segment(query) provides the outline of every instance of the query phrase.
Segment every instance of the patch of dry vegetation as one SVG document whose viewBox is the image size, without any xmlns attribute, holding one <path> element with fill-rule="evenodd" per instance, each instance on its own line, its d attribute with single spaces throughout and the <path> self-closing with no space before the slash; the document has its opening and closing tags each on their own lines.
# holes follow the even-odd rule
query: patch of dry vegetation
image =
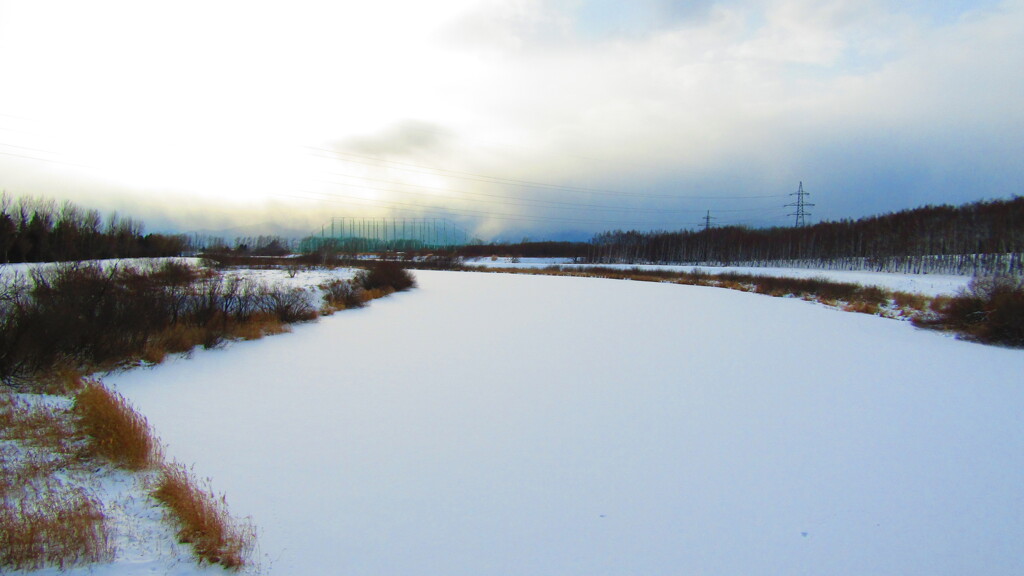
<svg viewBox="0 0 1024 576">
<path fill-rule="evenodd" d="M 379 290 L 387 294 L 408 290 L 416 286 L 416 282 L 414 276 L 397 262 L 389 261 L 378 261 L 365 270 L 358 272 L 354 280 L 366 291 Z"/>
<path fill-rule="evenodd" d="M 238 568 L 245 564 L 255 547 L 256 531 L 250 520 L 238 522 L 229 515 L 225 496 L 218 497 L 208 485 L 199 484 L 190 470 L 179 464 L 162 464 L 159 482 L 153 493 L 154 497 L 165 505 L 173 514 L 179 527 L 178 536 L 181 542 L 190 543 L 199 559 L 214 564 L 220 564 L 228 568 Z"/>
<path fill-rule="evenodd" d="M 252 339 L 285 331 L 284 325 L 316 319 L 317 313 L 304 290 L 274 286 L 170 261 L 154 267 L 113 266 L 105 268 L 95 263 L 68 263 L 34 269 L 29 276 L 0 275 L 0 381 L 7 383 L 30 383 L 34 386 L 51 374 L 61 371 L 95 372 L 141 362 L 160 363 L 168 354 L 186 352 L 198 346 L 213 347 L 229 339 Z"/>
<path fill-rule="evenodd" d="M 104 457 L 119 466 L 131 470 L 140 470 L 148 467 L 159 459 L 159 447 L 145 418 L 132 408 L 124 397 L 94 381 L 88 383 L 76 396 L 73 411 L 78 418 L 81 429 L 89 437 L 88 454 Z"/>
<path fill-rule="evenodd" d="M 958 295 L 937 300 L 932 307 L 934 314 L 916 319 L 915 324 L 928 328 L 955 331 L 964 338 L 984 343 L 1024 348 L 1024 279 L 1009 277 L 974 278 L 965 290 Z"/>
<path fill-rule="evenodd" d="M 817 302 L 846 311 L 891 317 L 917 317 L 930 314 L 933 303 L 932 299 L 922 295 L 894 292 L 875 286 L 862 286 L 858 284 L 832 281 L 823 277 L 807 278 L 787 278 L 734 273 L 710 274 L 697 270 L 682 272 L 666 270 L 624 269 L 597 267 L 578 268 L 574 267 L 551 266 L 542 269 L 501 268 L 475 269 L 481 271 L 523 274 L 585 277 L 653 282 L 715 287 L 779 297 L 794 297 Z"/>
<path fill-rule="evenodd" d="M 82 488 L 66 488 L 52 480 L 35 483 L 31 496 L 19 498 L 5 497 L 0 508 L 0 565 L 16 570 L 30 570 L 54 565 L 62 570 L 80 564 L 112 560 L 114 552 L 101 502 Z"/>
<path fill-rule="evenodd" d="M 83 486 L 56 478 L 57 472 L 81 465 L 81 436 L 75 428 L 72 417 L 66 410 L 38 403 L 33 403 L 4 392 L 0 397 L 0 567 L 15 570 L 30 570 L 54 565 L 62 570 L 78 564 L 110 560 L 114 555 L 102 503 Z"/>
<path fill-rule="evenodd" d="M 254 339 L 291 330 L 288 324 L 315 319 L 318 314 L 304 290 L 280 288 L 171 262 L 148 268 L 113 267 L 107 270 L 94 263 L 72 263 L 34 270 L 30 277 L 0 276 L 0 381 L 39 393 L 71 395 L 74 404 L 66 410 L 29 402 L 7 393 L 0 394 L 0 568 L 20 570 L 108 560 L 114 555 L 101 502 L 83 486 L 60 480 L 70 471 L 83 472 L 97 457 L 131 471 L 158 469 L 160 481 L 152 496 L 165 504 L 183 542 L 190 542 L 198 560 L 234 568 L 246 565 L 255 547 L 255 530 L 250 520 L 238 522 L 229 515 L 224 497 L 197 482 L 183 466 L 163 462 L 160 446 L 146 420 L 121 395 L 92 380 L 83 380 L 80 374 L 110 368 L 162 362 L 168 354 L 189 352 L 197 346 L 212 347 L 228 339 Z M 408 271 L 386 264 L 375 265 L 352 280 L 337 280 L 323 287 L 326 311 L 361 307 L 368 301 L 415 285 Z"/>
<path fill-rule="evenodd" d="M 169 519 L 181 528 L 180 541 L 191 543 L 197 559 L 235 569 L 247 564 L 255 546 L 255 530 L 250 521 L 236 522 L 229 514 L 224 496 L 218 498 L 209 488 L 200 486 L 182 466 L 163 463 L 160 447 L 147 422 L 120 394 L 109 390 L 98 381 L 86 381 L 68 408 L 24 399 L 35 397 L 0 393 L 0 570 L 28 570 L 51 566 L 63 569 L 79 564 L 110 561 L 115 553 L 102 502 L 91 492 L 85 481 L 98 458 L 131 471 L 159 469 L 160 479 L 152 496 L 167 505 Z"/>
<path fill-rule="evenodd" d="M 328 315 L 338 311 L 363 307 L 366 301 L 363 288 L 354 280 L 346 280 L 336 279 L 324 284 L 319 287 L 324 293 L 323 297 L 324 303 L 322 313 Z"/>
<path fill-rule="evenodd" d="M 175 523 L 180 526 L 179 537 L 181 542 L 191 544 L 197 559 L 236 569 L 244 565 L 255 544 L 255 530 L 250 523 L 240 523 L 233 520 L 228 511 L 225 498 L 219 498 L 207 487 L 200 487 L 186 468 L 180 465 L 163 462 L 161 452 L 147 421 L 119 394 L 109 390 L 100 383 L 93 381 L 87 383 L 75 398 L 74 410 L 82 430 L 89 438 L 88 453 L 101 456 L 126 469 L 139 470 L 156 466 L 160 472 L 160 478 L 152 495 L 166 506 Z"/>
<path fill-rule="evenodd" d="M 63 263 L 33 269 L 28 276 L 14 274 L 0 275 L 0 382 L 40 392 L 39 383 L 63 372 L 91 373 L 144 363 L 160 363 L 170 354 L 185 353 L 199 346 L 210 349 L 230 340 L 250 340 L 289 331 L 288 325 L 317 319 L 319 313 L 306 290 L 269 284 L 171 260 L 152 266 L 102 265 L 95 263 Z M 355 279 L 324 284 L 324 313 L 363 306 L 367 301 L 415 286 L 415 278 L 395 262 L 382 261 L 358 272 Z M 294 268 L 296 260 L 290 259 L 288 264 Z"/>
</svg>

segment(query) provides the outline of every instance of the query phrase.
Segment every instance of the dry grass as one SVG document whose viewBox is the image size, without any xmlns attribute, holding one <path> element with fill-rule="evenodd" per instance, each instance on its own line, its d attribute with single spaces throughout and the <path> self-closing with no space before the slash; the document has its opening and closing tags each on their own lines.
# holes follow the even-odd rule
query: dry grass
<svg viewBox="0 0 1024 576">
<path fill-rule="evenodd" d="M 200 560 L 230 568 L 238 568 L 245 564 L 254 550 L 256 534 L 251 521 L 238 522 L 229 515 L 225 498 L 217 495 L 207 486 L 198 485 L 190 470 L 179 464 L 164 464 L 161 470 L 161 476 L 153 495 L 167 507 L 178 522 L 179 528 L 178 536 L 181 542 L 191 544 L 196 555 Z"/>
<path fill-rule="evenodd" d="M 290 326 L 274 315 L 268 314 L 255 314 L 244 322 L 230 323 L 227 329 L 227 336 L 244 340 L 256 340 L 267 336 L 291 332 Z"/>
<path fill-rule="evenodd" d="M 138 470 L 148 467 L 159 459 L 158 445 L 145 418 L 134 410 L 123 396 L 107 389 L 98 382 L 89 382 L 76 397 L 73 410 L 78 417 L 80 426 L 84 433 L 90 437 L 89 450 L 91 454 L 103 456 L 116 464 L 130 470 Z"/>
<path fill-rule="evenodd" d="M 56 566 L 62 569 L 76 564 L 109 560 L 113 553 L 102 507 L 99 501 L 80 486 L 71 486 L 56 479 L 55 473 L 76 465 L 82 440 L 76 432 L 70 414 L 61 408 L 30 402 L 6 393 L 0 397 L 0 523 L 0 568 L 27 570 Z"/>
<path fill-rule="evenodd" d="M 78 563 L 110 560 L 114 553 L 101 503 L 84 488 L 62 481 L 64 471 L 75 470 L 81 472 L 92 456 L 100 456 L 119 466 L 133 471 L 159 465 L 161 475 L 152 496 L 164 504 L 178 524 L 180 541 L 191 543 L 197 559 L 235 569 L 245 564 L 255 548 L 255 530 L 250 522 L 237 522 L 229 516 L 225 499 L 197 483 L 184 466 L 163 464 L 160 450 L 145 418 L 136 412 L 121 395 L 89 380 L 75 398 L 72 409 L 61 409 L 3 394 L 0 399 L 0 568 L 27 569 L 56 566 L 62 569 Z"/>
<path fill-rule="evenodd" d="M 388 287 L 378 288 L 363 290 L 361 293 L 361 298 L 364 303 L 377 299 L 383 298 L 395 292 L 394 290 Z"/>
<path fill-rule="evenodd" d="M 5 500 L 11 495 L 52 474 L 56 470 L 67 465 L 75 451 L 72 439 L 74 431 L 67 417 L 62 417 L 57 409 L 46 406 L 36 406 L 10 395 L 0 395 L 0 440 L 4 441 L 0 446 L 0 498 L 4 498 L 4 508 L 11 504 Z"/>
<path fill-rule="evenodd" d="M 843 311 L 861 313 L 871 315 L 876 315 L 880 313 L 880 306 L 873 302 L 859 301 L 848 303 L 842 307 Z"/>
<path fill-rule="evenodd" d="M 66 412 L 51 406 L 31 404 L 12 395 L 4 394 L 0 396 L 0 440 L 8 441 L 0 446 L 0 497 L 4 497 L 66 466 L 78 456 L 81 443 Z"/>
<path fill-rule="evenodd" d="M 200 346 L 211 348 L 226 339 L 255 340 L 268 336 L 291 332 L 291 326 L 272 313 L 256 313 L 243 320 L 219 318 L 217 322 L 204 326 L 186 325 L 180 324 L 169 327 L 149 339 L 139 359 L 148 364 L 161 364 L 169 354 L 187 353 Z"/>
<path fill-rule="evenodd" d="M 901 291 L 897 291 L 893 293 L 893 303 L 899 308 L 907 310 L 918 310 L 920 311 L 927 310 L 930 304 L 930 298 L 926 295 L 915 293 L 910 293 Z"/>
<path fill-rule="evenodd" d="M 151 363 L 158 363 L 163 360 L 166 355 L 171 354 L 189 352 L 194 348 L 203 344 L 207 339 L 207 329 L 202 327 L 180 324 L 176 324 L 162 331 L 154 337 L 149 339 L 144 357 L 148 356 L 160 359 Z"/>
<path fill-rule="evenodd" d="M 68 489 L 50 480 L 21 498 L 4 497 L 0 512 L 0 565 L 15 570 L 30 570 L 52 565 L 62 569 L 78 564 L 111 560 L 114 553 L 101 502 L 81 488 Z"/>
<path fill-rule="evenodd" d="M 66 419 L 61 417 L 61 409 L 52 406 L 35 405 L 8 394 L 2 394 L 0 398 L 0 438 L 8 440 L 17 440 L 32 446 L 45 447 L 65 453 L 68 440 L 74 433 L 73 427 Z"/>
</svg>

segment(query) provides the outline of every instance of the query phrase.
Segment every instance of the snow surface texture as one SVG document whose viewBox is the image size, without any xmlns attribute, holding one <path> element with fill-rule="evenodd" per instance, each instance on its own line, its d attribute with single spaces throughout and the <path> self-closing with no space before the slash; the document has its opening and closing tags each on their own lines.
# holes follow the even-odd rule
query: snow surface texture
<svg viewBox="0 0 1024 576">
<path fill-rule="evenodd" d="M 872 316 L 840 312 L 808 303 L 711 288 L 609 280 L 417 271 L 420 288 L 295 329 L 292 335 L 247 342 L 107 378 L 148 417 L 174 458 L 192 464 L 226 494 L 233 513 L 256 520 L 266 574 L 423 575 L 611 575 L 644 574 L 1014 575 L 1024 573 L 1024 429 L 1019 418 L 1024 409 L 1024 352 L 983 346 Z"/>
<path fill-rule="evenodd" d="M 523 269 L 538 268 L 554 265 L 583 268 L 592 267 L 601 267 L 627 270 L 637 268 L 649 270 L 665 270 L 687 272 L 698 270 L 711 274 L 720 274 L 731 273 L 790 278 L 826 278 L 834 281 L 881 287 L 889 290 L 923 294 L 928 296 L 947 295 L 954 295 L 967 286 L 971 278 L 967 276 L 924 274 L 903 274 L 863 271 L 824 270 L 810 269 L 763 267 L 741 267 L 737 266 L 721 267 L 710 266 L 638 265 L 604 264 L 599 265 L 579 264 L 571 264 L 571 259 L 557 258 L 523 258 L 518 262 L 514 262 L 507 258 L 500 258 L 493 261 L 489 259 L 474 259 L 466 261 L 466 265 L 487 268 L 519 268 Z"/>
</svg>

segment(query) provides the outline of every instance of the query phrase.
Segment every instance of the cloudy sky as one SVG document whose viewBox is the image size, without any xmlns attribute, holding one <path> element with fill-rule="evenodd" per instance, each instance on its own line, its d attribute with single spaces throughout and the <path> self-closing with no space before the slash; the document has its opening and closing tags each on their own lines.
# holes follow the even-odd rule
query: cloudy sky
<svg viewBox="0 0 1024 576">
<path fill-rule="evenodd" d="M 534 0 L 214 1 L 0 1 L 0 188 L 15 196 L 38 195 L 141 217 L 151 230 L 217 230 L 245 224 L 316 230 L 333 216 L 447 217 L 482 238 L 547 238 L 619 228 L 664 229 L 696 228 L 709 210 L 715 224 L 789 225 L 798 183 L 811 193 L 810 221 L 855 217 L 929 204 L 965 202 L 1024 194 L 1024 0 L 700 0 L 688 1 Z"/>
</svg>

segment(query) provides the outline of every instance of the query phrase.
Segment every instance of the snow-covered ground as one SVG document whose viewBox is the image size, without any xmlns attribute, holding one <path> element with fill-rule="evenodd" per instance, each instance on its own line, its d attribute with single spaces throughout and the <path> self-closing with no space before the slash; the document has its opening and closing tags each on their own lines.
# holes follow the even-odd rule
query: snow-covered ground
<svg viewBox="0 0 1024 576">
<path fill-rule="evenodd" d="M 246 342 L 106 378 L 146 415 L 177 460 L 190 463 L 226 495 L 233 512 L 255 518 L 265 574 L 438 575 L 812 574 L 1005 575 L 1024 573 L 1024 425 L 1023 352 L 968 343 L 877 317 L 841 312 L 804 302 L 711 288 L 592 279 L 417 271 L 420 288 L 295 329 L 291 335 Z"/>
<path fill-rule="evenodd" d="M 733 273 L 769 276 L 802 278 L 823 277 L 837 281 L 877 286 L 897 291 L 919 293 L 930 296 L 955 294 L 968 285 L 971 277 L 948 275 L 904 274 L 858 271 L 823 270 L 792 268 L 685 266 L 661 265 L 613 265 L 598 266 L 621 269 L 640 269 L 682 271 L 687 272 L 698 270 L 711 274 Z M 301 270 L 295 278 L 289 278 L 286 270 L 276 269 L 255 270 L 228 268 L 226 275 L 244 275 L 277 284 L 307 288 L 337 277 L 337 273 L 327 270 Z M 507 258 L 496 259 L 480 258 L 465 261 L 466 265 L 484 268 L 502 268 L 535 269 L 554 265 L 585 268 L 594 265 L 572 264 L 568 258 L 522 258 L 517 262 Z M 0 265 L 0 277 L 17 273 L 26 276 L 33 267 L 53 265 L 48 264 L 22 264 Z M 98 261 L 105 266 L 122 265 L 145 266 L 153 264 L 154 260 L 144 259 L 126 259 Z M 197 258 L 177 258 L 173 260 L 199 265 L 201 260 Z"/>
<path fill-rule="evenodd" d="M 726 267 L 698 266 L 650 265 L 619 265 L 614 264 L 597 266 L 620 269 L 633 269 L 666 270 L 688 272 L 699 270 L 711 274 L 732 273 L 791 278 L 808 278 L 821 277 L 840 282 L 854 283 L 869 286 L 873 285 L 891 290 L 923 294 L 928 296 L 945 295 L 954 295 L 967 286 L 971 277 L 950 275 L 924 274 L 900 274 L 864 271 L 824 270 L 793 268 L 753 267 L 730 266 Z M 594 265 L 571 264 L 571 259 L 557 258 L 522 258 L 518 263 L 506 258 L 500 258 L 496 260 L 480 259 L 467 260 L 466 265 L 487 268 L 517 268 L 522 269 L 541 268 L 553 265 L 586 268 Z"/>
<path fill-rule="evenodd" d="M 158 478 L 155 470 L 131 472 L 99 460 L 80 460 L 73 456 L 77 449 L 72 447 L 69 451 L 71 461 L 47 478 L 36 478 L 5 493 L 2 498 L 16 502 L 33 499 L 38 490 L 47 491 L 58 485 L 57 492 L 74 493 L 80 490 L 101 503 L 109 540 L 113 553 L 111 561 L 96 565 L 82 564 L 67 566 L 63 569 L 53 566 L 38 570 L 15 572 L 37 576 L 69 575 L 133 576 L 147 574 L 158 574 L 168 576 L 207 576 L 226 573 L 221 567 L 197 566 L 189 546 L 178 542 L 175 529 L 165 518 L 163 508 L 148 495 Z M 52 451 L 52 446 L 42 446 L 4 437 L 0 442 L 0 461 L 15 470 L 20 462 L 58 462 L 70 459 L 68 454 L 60 455 Z M 15 393 L 15 401 L 25 406 L 48 407 L 55 410 L 59 418 L 73 418 L 68 412 L 73 401 L 68 397 Z M 242 574 L 256 574 L 255 570 L 247 570 Z"/>
<path fill-rule="evenodd" d="M 129 266 L 138 267 L 157 266 L 166 261 L 174 261 L 199 266 L 202 259 L 196 258 L 172 257 L 170 258 L 144 258 L 95 260 L 70 263 L 55 263 L 51 262 L 33 263 L 0 264 L 0 276 L 19 274 L 26 276 L 33 270 L 39 268 L 47 268 L 55 266 L 64 265 L 98 264 L 105 269 L 115 266 Z"/>
</svg>

